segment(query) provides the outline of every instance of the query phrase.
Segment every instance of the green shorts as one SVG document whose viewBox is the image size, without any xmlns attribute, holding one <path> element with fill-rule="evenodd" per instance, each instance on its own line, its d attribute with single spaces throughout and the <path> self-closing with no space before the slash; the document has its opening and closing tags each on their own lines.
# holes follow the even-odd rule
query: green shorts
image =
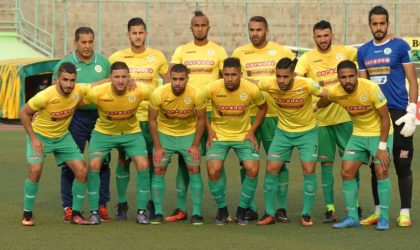
<svg viewBox="0 0 420 250">
<path fill-rule="evenodd" d="M 336 148 L 336 144 L 338 147 L 340 157 L 342 157 L 346 146 L 352 134 L 352 122 L 345 122 L 339 124 L 327 126 L 319 126 L 318 129 L 319 151 L 318 154 L 318 162 L 333 162 L 335 158 Z"/>
<path fill-rule="evenodd" d="M 117 148 L 122 151 L 123 151 L 126 157 L 130 157 L 141 156 L 147 157 L 147 153 L 146 144 L 142 133 L 127 134 L 119 135 L 110 135 L 104 134 L 94 130 L 92 131 L 91 140 L 89 144 L 89 155 L 90 159 L 95 158 L 104 158 L 113 148 Z"/>
<path fill-rule="evenodd" d="M 191 155 L 190 153 L 187 153 L 188 148 L 192 145 L 195 137 L 195 134 L 184 136 L 174 136 L 165 134 L 159 132 L 159 138 L 161 145 L 165 150 L 166 154 L 166 157 L 162 159 L 161 166 L 167 166 L 171 162 L 172 154 L 176 153 L 183 157 L 187 165 L 194 166 L 199 166 L 201 162 L 192 162 Z"/>
<path fill-rule="evenodd" d="M 201 145 L 200 151 L 201 149 L 201 155 L 204 156 L 206 155 L 206 146 L 208 135 L 207 130 L 205 130 L 200 143 Z M 210 112 L 206 112 L 207 119 L 211 120 L 211 110 Z"/>
<path fill-rule="evenodd" d="M 233 148 L 238 157 L 241 161 L 250 160 L 259 160 L 259 152 L 252 147 L 252 143 L 248 140 L 244 143 L 241 141 L 213 141 L 211 147 L 207 151 L 206 160 L 225 160 L 227 156 L 229 149 Z"/>
<path fill-rule="evenodd" d="M 58 167 L 64 165 L 66 161 L 77 160 L 84 160 L 84 156 L 80 151 L 78 147 L 70 133 L 66 133 L 63 137 L 59 138 L 48 138 L 37 133 L 35 133 L 36 137 L 44 144 L 44 156 L 38 156 L 33 152 L 31 142 L 29 136 L 26 136 L 26 140 L 27 154 L 26 156 L 28 164 L 35 163 L 45 162 L 44 161 L 46 154 L 50 153 L 54 153 L 55 159 Z"/>
<path fill-rule="evenodd" d="M 367 164 L 370 156 L 375 156 L 377 152 L 380 140 L 380 136 L 358 136 L 352 135 L 347 145 L 343 156 L 343 160 L 358 161 Z M 388 135 L 387 143 L 387 147 L 390 157 L 392 157 L 393 145 L 393 135 Z M 380 160 L 375 160 L 375 164 L 380 164 Z"/>
<path fill-rule="evenodd" d="M 300 160 L 306 162 L 316 162 L 318 155 L 318 134 L 317 127 L 304 132 L 288 132 L 284 131 L 279 128 L 276 129 L 273 141 L 269 149 L 267 156 L 267 160 L 274 161 L 279 161 L 286 162 L 290 161 L 292 153 L 294 147 L 297 147 L 299 151 Z"/>
<path fill-rule="evenodd" d="M 266 152 L 268 152 L 270 146 L 273 140 L 275 131 L 276 131 L 277 126 L 278 122 L 278 118 L 276 117 L 265 117 L 262 122 L 257 131 L 255 135 L 259 144 L 260 144 L 262 140 L 262 144 Z M 251 118 L 251 122 L 253 125 L 256 116 L 252 116 Z"/>
<path fill-rule="evenodd" d="M 144 138 L 145 142 L 147 146 L 147 150 L 150 154 L 153 152 L 153 148 L 154 146 L 152 137 L 150 131 L 148 123 L 148 121 L 140 121 L 140 127 L 142 131 L 142 134 Z"/>
</svg>

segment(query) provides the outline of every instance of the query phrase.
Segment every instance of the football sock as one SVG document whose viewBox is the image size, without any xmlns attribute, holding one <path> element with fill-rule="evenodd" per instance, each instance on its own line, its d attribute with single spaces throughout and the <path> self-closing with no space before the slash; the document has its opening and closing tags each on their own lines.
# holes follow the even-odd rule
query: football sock
<svg viewBox="0 0 420 250">
<path fill-rule="evenodd" d="M 264 180 L 264 188 L 265 208 L 265 213 L 270 215 L 273 216 L 275 215 L 275 210 L 274 212 L 275 206 L 275 201 L 277 188 L 278 184 L 277 185 L 278 179 L 279 179 L 278 174 L 274 174 L 266 172 Z"/>
<path fill-rule="evenodd" d="M 257 186 L 258 180 L 256 176 L 256 178 L 252 178 L 246 175 L 243 183 L 239 202 L 239 207 L 246 208 L 250 208 L 250 204 L 253 199 L 254 195 Z"/>
<path fill-rule="evenodd" d="M 322 189 L 325 203 L 328 204 L 334 204 L 334 182 L 333 169 L 333 165 L 329 166 L 325 166 L 321 163 L 321 173 Z"/>
<path fill-rule="evenodd" d="M 190 174 L 191 185 L 192 205 L 192 215 L 197 215 L 201 216 L 201 212 L 203 197 L 203 184 L 200 172 L 196 174 Z"/>
<path fill-rule="evenodd" d="M 151 187 L 152 191 L 152 197 L 155 208 L 155 214 L 159 214 L 163 215 L 163 211 L 162 204 L 164 196 L 165 186 L 165 184 L 164 175 L 161 175 L 153 174 Z"/>
<path fill-rule="evenodd" d="M 129 167 L 127 167 L 118 163 L 116 169 L 116 175 L 115 173 L 116 179 L 116 184 L 118 196 L 118 202 L 121 203 L 127 202 L 127 190 L 130 179 L 130 171 Z"/>
<path fill-rule="evenodd" d="M 75 211 L 80 212 L 82 208 L 84 199 L 85 197 L 85 192 L 87 187 L 87 183 L 82 183 L 80 182 L 76 179 L 74 179 L 72 187 L 72 194 L 73 198 L 72 207 L 73 211 Z"/>
<path fill-rule="evenodd" d="M 37 193 L 39 187 L 39 183 L 34 183 L 32 182 L 28 179 L 25 180 L 24 191 L 24 211 L 31 211 L 33 210 L 33 206 Z"/>
<path fill-rule="evenodd" d="M 218 208 L 221 208 L 226 207 L 225 190 L 225 186 L 223 182 L 223 178 L 220 177 L 218 180 L 214 181 L 209 180 L 208 182 L 209 184 L 209 188 L 213 198 L 215 201 Z"/>
<path fill-rule="evenodd" d="M 141 210 L 146 210 L 147 204 L 149 200 L 150 190 L 150 184 L 149 169 L 145 169 L 147 170 L 137 170 L 137 179 L 136 183 L 137 195 L 137 208 Z"/>
<path fill-rule="evenodd" d="M 348 216 L 352 218 L 356 221 L 358 221 L 357 200 L 358 189 L 357 184 L 355 179 L 351 179 L 353 180 L 343 180 L 343 194 L 345 202 L 346 207 L 348 212 Z"/>
<path fill-rule="evenodd" d="M 313 174 L 304 174 L 304 185 L 303 189 L 304 199 L 303 206 L 302 215 L 306 215 L 305 214 L 309 215 L 311 214 L 311 210 L 314 202 L 317 190 L 317 177 L 315 173 Z"/>
<path fill-rule="evenodd" d="M 184 161 L 179 160 L 178 163 L 179 165 L 176 177 L 176 182 L 177 202 L 177 208 L 179 208 L 183 211 L 187 211 L 187 194 L 188 186 L 190 181 L 190 177 L 188 173 L 188 170 L 186 166 Z M 182 159 L 182 156 L 179 156 L 179 159 Z"/>
<path fill-rule="evenodd" d="M 389 210 L 391 194 L 391 184 L 389 178 L 385 178 L 387 179 L 378 180 L 378 193 L 380 204 L 380 211 L 381 217 L 382 217 L 388 220 L 389 216 Z"/>
<path fill-rule="evenodd" d="M 98 210 L 99 202 L 99 194 L 100 180 L 99 171 L 89 171 L 87 176 L 88 180 L 87 184 L 88 192 L 88 197 L 91 211 L 95 211 Z"/>
<path fill-rule="evenodd" d="M 289 171 L 286 165 L 285 165 L 279 173 L 278 177 L 278 181 L 277 200 L 277 204 L 278 208 L 282 208 L 286 209 L 287 204 L 287 200 L 289 183 Z"/>
</svg>

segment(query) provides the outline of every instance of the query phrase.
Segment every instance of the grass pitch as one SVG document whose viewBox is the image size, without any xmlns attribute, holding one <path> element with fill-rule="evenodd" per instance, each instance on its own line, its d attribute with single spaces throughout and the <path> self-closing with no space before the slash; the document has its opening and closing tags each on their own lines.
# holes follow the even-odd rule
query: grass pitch
<svg viewBox="0 0 420 250">
<path fill-rule="evenodd" d="M 4 129 L 0 123 L 0 182 L 2 187 L 0 191 L 0 249 L 7 249 L 281 249 L 418 249 L 420 241 L 420 185 L 417 184 L 420 176 L 418 169 L 420 157 L 415 154 L 413 163 L 414 177 L 413 204 L 412 212 L 413 228 L 398 228 L 395 223 L 399 210 L 398 186 L 394 166 L 390 171 L 392 187 L 392 199 L 390 215 L 391 230 L 384 232 L 377 231 L 373 226 L 365 226 L 360 229 L 332 230 L 330 224 L 322 224 L 323 215 L 325 211 L 319 175 L 317 197 L 312 214 L 315 224 L 314 228 L 304 228 L 298 223 L 302 204 L 302 173 L 296 152 L 292 161 L 289 165 L 290 180 L 287 212 L 293 222 L 289 224 L 277 224 L 261 227 L 252 222 L 247 226 L 239 226 L 233 223 L 225 226 L 213 225 L 216 209 L 208 188 L 204 162 L 202 166 L 204 184 L 203 214 L 206 224 L 202 226 L 192 226 L 189 221 L 145 226 L 135 224 L 135 181 L 133 169 L 128 193 L 129 201 L 129 220 L 123 222 L 113 221 L 96 226 L 77 226 L 62 222 L 62 213 L 60 193 L 60 171 L 51 155 L 47 157 L 34 210 L 35 227 L 26 228 L 20 225 L 23 207 L 23 186 L 27 173 L 25 155 L 25 135 L 22 129 Z M 233 216 L 239 199 L 240 183 L 237 157 L 231 152 L 226 162 L 228 181 L 227 199 L 230 212 Z M 367 166 L 362 166 L 361 173 L 360 203 L 363 208 L 363 215 L 366 216 L 372 212 L 373 204 L 370 188 L 370 171 Z M 167 215 L 176 207 L 175 185 L 176 164 L 170 167 L 166 176 L 166 188 L 164 210 Z M 335 170 L 335 193 L 336 207 L 339 220 L 345 215 L 341 190 L 340 161 L 336 159 Z M 256 198 L 260 217 L 264 212 L 263 183 L 265 161 L 261 160 L 261 168 Z M 111 201 L 108 206 L 111 213 L 116 214 L 116 197 L 115 176 L 112 172 L 111 180 Z M 420 148 L 420 131 L 415 134 L 415 149 Z M 113 151 L 112 171 L 114 172 L 116 155 Z M 88 202 L 86 198 L 84 209 L 85 215 L 88 211 Z M 321 173 L 318 165 L 317 173 Z"/>
</svg>

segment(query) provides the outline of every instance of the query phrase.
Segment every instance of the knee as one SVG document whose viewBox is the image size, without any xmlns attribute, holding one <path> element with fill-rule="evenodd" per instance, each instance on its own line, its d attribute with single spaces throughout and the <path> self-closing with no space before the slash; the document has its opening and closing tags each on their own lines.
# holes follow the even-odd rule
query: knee
<svg viewBox="0 0 420 250">
<path fill-rule="evenodd" d="M 375 171 L 377 179 L 380 180 L 384 179 L 388 177 L 388 170 L 381 169 L 383 168 L 381 167 L 376 167 L 376 173 Z"/>
<path fill-rule="evenodd" d="M 394 164 L 396 169 L 396 171 L 398 178 L 404 178 L 412 175 L 411 164 L 411 162 L 403 162 L 399 164 Z"/>
<path fill-rule="evenodd" d="M 350 180 L 354 178 L 354 174 L 353 176 L 352 171 L 350 171 L 347 169 L 342 169 L 341 172 L 341 176 L 343 180 Z"/>
<path fill-rule="evenodd" d="M 250 168 L 249 167 L 246 171 L 246 175 L 251 178 L 256 178 L 258 175 L 258 166 Z"/>
<path fill-rule="evenodd" d="M 208 172 L 208 176 L 209 180 L 214 181 L 218 180 L 219 179 L 221 175 L 221 171 L 219 169 L 219 171 L 214 169 L 210 169 L 209 167 Z"/>
<path fill-rule="evenodd" d="M 32 167 L 32 165 L 29 170 L 29 173 L 28 178 L 31 182 L 35 183 L 39 182 L 41 176 L 42 168 L 37 166 L 36 167 Z"/>
<path fill-rule="evenodd" d="M 84 183 L 86 182 L 87 172 L 87 167 L 85 166 L 81 166 L 83 167 L 78 168 L 75 173 L 75 177 L 79 182 Z"/>
<path fill-rule="evenodd" d="M 200 167 L 198 166 L 192 166 L 188 167 L 188 170 L 189 174 L 196 174 L 200 173 Z"/>
<path fill-rule="evenodd" d="M 154 174 L 159 175 L 164 175 L 166 172 L 166 168 L 160 167 L 154 167 Z"/>
</svg>

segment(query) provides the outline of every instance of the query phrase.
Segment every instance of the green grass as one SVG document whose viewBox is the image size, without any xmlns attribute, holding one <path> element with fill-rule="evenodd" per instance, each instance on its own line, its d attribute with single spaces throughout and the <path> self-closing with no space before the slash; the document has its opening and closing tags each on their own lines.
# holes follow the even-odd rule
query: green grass
<svg viewBox="0 0 420 250">
<path fill-rule="evenodd" d="M 0 249 L 163 249 L 307 249 L 367 249 L 371 248 L 392 249 L 418 249 L 420 220 L 420 185 L 415 181 L 413 193 L 413 201 L 412 218 L 415 225 L 411 228 L 399 228 L 394 224 L 399 210 L 399 196 L 394 166 L 390 171 L 392 187 L 392 204 L 390 214 L 391 229 L 386 232 L 380 232 L 369 226 L 359 229 L 333 230 L 330 225 L 322 224 L 324 208 L 319 177 L 317 198 L 313 210 L 313 216 L 315 224 L 314 228 L 303 228 L 299 223 L 299 216 L 302 205 L 302 172 L 295 152 L 293 160 L 289 166 L 290 172 L 290 184 L 288 202 L 288 213 L 292 220 L 292 224 L 279 224 L 263 227 L 256 226 L 253 222 L 244 228 L 233 223 L 220 227 L 213 224 L 216 208 L 208 189 L 206 172 L 203 175 L 205 185 L 203 211 L 206 224 L 202 226 L 193 226 L 186 222 L 145 226 L 135 224 L 135 185 L 133 176 L 129 189 L 129 220 L 124 222 L 113 221 L 96 226 L 80 226 L 70 225 L 62 222 L 62 211 L 59 187 L 60 169 L 56 167 L 52 156 L 47 157 L 34 210 L 36 226 L 31 228 L 20 227 L 23 204 L 23 184 L 27 174 L 25 155 L 25 137 L 23 131 L 10 131 L 0 130 L 1 173 L 0 178 Z M 230 212 L 233 216 L 239 197 L 239 175 L 236 156 L 230 154 L 227 161 L 228 190 L 227 197 Z M 360 204 L 364 209 L 364 215 L 368 215 L 372 210 L 373 205 L 370 188 L 370 172 L 365 165 L 361 170 Z M 174 187 L 174 179 L 177 167 L 170 167 L 166 176 L 165 213 L 169 214 L 175 206 L 176 202 Z M 341 186 L 339 160 L 335 166 L 335 194 L 338 217 L 342 218 L 344 214 Z M 262 166 L 256 198 L 260 215 L 263 213 L 264 203 L 262 187 L 264 171 Z M 114 174 L 112 174 L 110 212 L 115 214 L 116 192 Z M 416 155 L 413 164 L 414 180 L 419 180 L 420 174 L 417 169 L 420 159 Z M 420 132 L 416 134 L 415 147 L 419 149 L 420 139 Z M 83 211 L 88 212 L 87 200 Z M 113 153 L 113 166 L 115 166 L 115 151 Z"/>
</svg>

